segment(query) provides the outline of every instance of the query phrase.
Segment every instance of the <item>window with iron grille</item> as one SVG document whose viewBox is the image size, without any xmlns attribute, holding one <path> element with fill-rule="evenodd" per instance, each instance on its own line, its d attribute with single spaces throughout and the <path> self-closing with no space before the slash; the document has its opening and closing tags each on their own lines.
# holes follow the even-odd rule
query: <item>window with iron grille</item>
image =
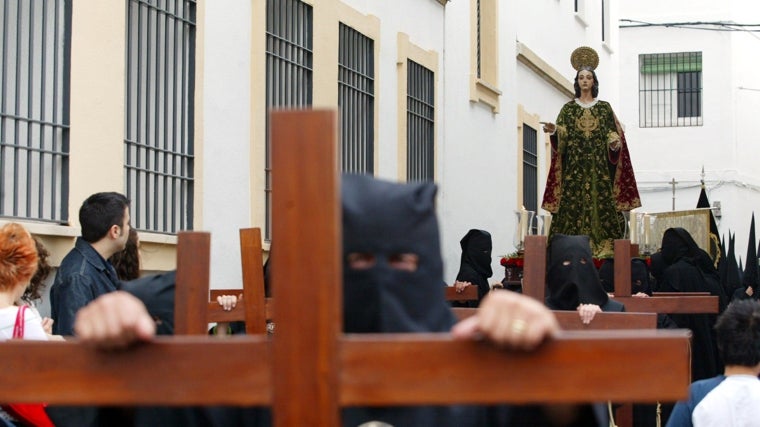
<svg viewBox="0 0 760 427">
<path fill-rule="evenodd" d="M 434 181 L 435 164 L 434 160 L 435 126 L 435 112 L 434 101 L 435 88 L 434 73 L 430 70 L 411 60 L 407 60 L 407 181 Z"/>
<path fill-rule="evenodd" d="M 54 2 L 20 1 L 0 3 L 0 147 L 0 216 L 63 223 L 68 221 L 69 116 L 71 16 L 71 2 L 63 0 Z"/>
<path fill-rule="evenodd" d="M 374 170 L 374 41 L 341 22 L 339 30 L 338 87 L 338 104 L 340 115 L 341 165 L 343 172 L 363 173 L 372 174 Z"/>
<path fill-rule="evenodd" d="M 702 103 L 702 52 L 684 52 L 680 53 L 646 54 L 639 55 L 639 69 L 640 127 L 661 127 L 698 126 L 702 125 L 703 119 L 701 111 Z"/>
<path fill-rule="evenodd" d="M 172 233 L 193 228 L 194 146 L 194 101 L 196 5 L 195 0 L 128 0 L 127 8 L 125 115 L 125 175 L 126 195 L 131 201 L 132 226 L 141 230 L 163 233 Z"/>
<path fill-rule="evenodd" d="M 537 130 L 523 123 L 523 139 L 522 143 L 523 147 L 523 157 L 522 169 L 523 179 L 522 198 L 524 208 L 529 211 L 537 212 L 538 208 L 538 166 L 537 143 Z M 535 223 L 530 225 L 533 230 L 533 234 L 537 234 L 537 226 Z"/>
<path fill-rule="evenodd" d="M 267 124 L 265 172 L 265 197 L 266 211 L 264 232 L 266 241 L 271 239 L 272 185 L 271 154 L 271 143 L 269 128 L 269 113 L 272 109 L 288 107 L 306 107 L 312 105 L 313 79 L 313 12 L 311 6 L 298 0 L 267 0 L 266 38 L 266 88 Z"/>
</svg>

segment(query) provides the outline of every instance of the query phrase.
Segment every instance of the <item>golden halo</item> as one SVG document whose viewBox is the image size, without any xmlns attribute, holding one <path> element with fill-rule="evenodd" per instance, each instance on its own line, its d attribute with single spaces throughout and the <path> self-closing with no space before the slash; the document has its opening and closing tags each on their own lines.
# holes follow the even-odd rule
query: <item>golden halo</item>
<svg viewBox="0 0 760 427">
<path fill-rule="evenodd" d="M 581 46 L 574 50 L 571 55 L 571 64 L 576 71 L 586 68 L 587 69 L 594 70 L 598 65 L 599 61 L 599 57 L 596 51 L 590 47 L 586 46 Z"/>
</svg>

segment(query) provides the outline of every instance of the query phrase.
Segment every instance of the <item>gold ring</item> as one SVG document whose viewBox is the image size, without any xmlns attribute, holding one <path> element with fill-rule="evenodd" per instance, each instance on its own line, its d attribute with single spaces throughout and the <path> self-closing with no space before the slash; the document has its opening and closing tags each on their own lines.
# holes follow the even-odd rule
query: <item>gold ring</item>
<svg viewBox="0 0 760 427">
<path fill-rule="evenodd" d="M 521 319 L 517 319 L 513 321 L 512 320 L 511 326 L 512 332 L 517 335 L 524 333 L 527 327 L 527 323 L 523 320 Z"/>
</svg>

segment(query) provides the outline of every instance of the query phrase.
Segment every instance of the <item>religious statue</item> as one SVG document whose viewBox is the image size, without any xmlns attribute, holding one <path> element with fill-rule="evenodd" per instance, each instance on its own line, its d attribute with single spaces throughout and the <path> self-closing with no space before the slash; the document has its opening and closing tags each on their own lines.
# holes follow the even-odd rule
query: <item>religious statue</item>
<svg viewBox="0 0 760 427">
<path fill-rule="evenodd" d="M 594 257 L 601 258 L 613 256 L 613 239 L 625 238 L 626 220 L 623 212 L 640 207 L 641 203 L 623 130 L 609 103 L 598 99 L 599 82 L 594 71 L 600 59 L 592 48 L 583 46 L 576 49 L 571 56 L 571 64 L 577 72 L 574 80 L 575 98 L 563 106 L 555 123 L 543 122 L 543 131 L 551 134 L 551 162 L 542 204 L 542 208 L 552 213 L 552 223 L 549 239 L 555 234 L 586 235 L 590 237 Z"/>
</svg>

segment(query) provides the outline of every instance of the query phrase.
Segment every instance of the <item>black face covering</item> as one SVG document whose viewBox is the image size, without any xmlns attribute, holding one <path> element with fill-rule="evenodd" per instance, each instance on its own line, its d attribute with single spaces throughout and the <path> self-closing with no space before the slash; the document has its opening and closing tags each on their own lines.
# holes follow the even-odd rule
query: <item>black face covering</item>
<svg viewBox="0 0 760 427">
<path fill-rule="evenodd" d="M 633 294 L 641 292 L 651 296 L 652 293 L 649 281 L 649 272 L 645 261 L 641 259 L 632 259 L 631 266 L 631 289 Z"/>
<path fill-rule="evenodd" d="M 448 332 L 455 320 L 445 297 L 438 225 L 434 207 L 436 187 L 431 183 L 398 184 L 357 175 L 343 175 L 342 183 L 344 278 L 344 331 L 350 333 L 411 332 Z M 481 407 L 441 406 L 415 406 L 411 407 L 359 407 L 343 408 L 343 426 L 357 426 L 370 421 L 380 421 L 391 425 L 459 427 L 479 425 L 485 413 Z M 416 271 L 407 271 L 395 268 L 392 262 L 400 254 L 412 254 L 418 257 Z M 361 254 L 373 260 L 362 269 L 352 269 L 347 259 L 351 253 Z"/>
<path fill-rule="evenodd" d="M 478 273 L 489 279 L 493 274 L 491 264 L 492 243 L 491 234 L 483 230 L 472 229 L 461 239 L 460 244 L 462 251 L 461 260 L 461 264 L 466 264 L 472 267 Z"/>
<path fill-rule="evenodd" d="M 712 260 L 707 252 L 700 248 L 688 231 L 679 227 L 666 229 L 663 236 L 661 254 L 666 267 L 674 264 L 679 260 L 684 259 L 698 268 L 705 274 L 716 277 L 718 281 L 719 279 Z"/>
<path fill-rule="evenodd" d="M 645 293 L 651 296 L 651 289 L 649 281 L 649 272 L 645 261 L 634 257 L 631 261 L 631 293 L 635 294 L 639 292 Z M 602 264 L 598 272 L 599 278 L 604 290 L 611 293 L 614 292 L 614 259 L 607 259 Z"/>
<path fill-rule="evenodd" d="M 556 234 L 551 241 L 549 258 L 548 279 L 549 295 L 547 299 L 547 304 L 551 309 L 566 310 L 574 310 L 581 304 L 595 304 L 601 306 L 605 305 L 609 299 L 600 282 L 597 271 L 594 265 L 588 236 L 573 236 Z"/>
<path fill-rule="evenodd" d="M 685 257 L 692 258 L 695 256 L 695 252 L 698 246 L 686 229 L 680 228 L 669 228 L 664 232 L 662 241 L 661 250 L 663 260 L 666 266 L 672 265 L 678 260 Z"/>
<path fill-rule="evenodd" d="M 443 269 L 440 249 L 438 225 L 434 207 L 436 188 L 432 183 L 397 184 L 360 175 L 344 175 L 342 185 L 344 272 L 344 328 L 346 332 L 438 332 L 449 331 L 454 319 L 443 293 Z M 415 272 L 394 268 L 389 262 L 402 254 L 414 254 L 418 260 Z M 367 269 L 351 269 L 347 259 L 350 253 L 366 254 L 373 258 L 373 264 Z"/>
</svg>

